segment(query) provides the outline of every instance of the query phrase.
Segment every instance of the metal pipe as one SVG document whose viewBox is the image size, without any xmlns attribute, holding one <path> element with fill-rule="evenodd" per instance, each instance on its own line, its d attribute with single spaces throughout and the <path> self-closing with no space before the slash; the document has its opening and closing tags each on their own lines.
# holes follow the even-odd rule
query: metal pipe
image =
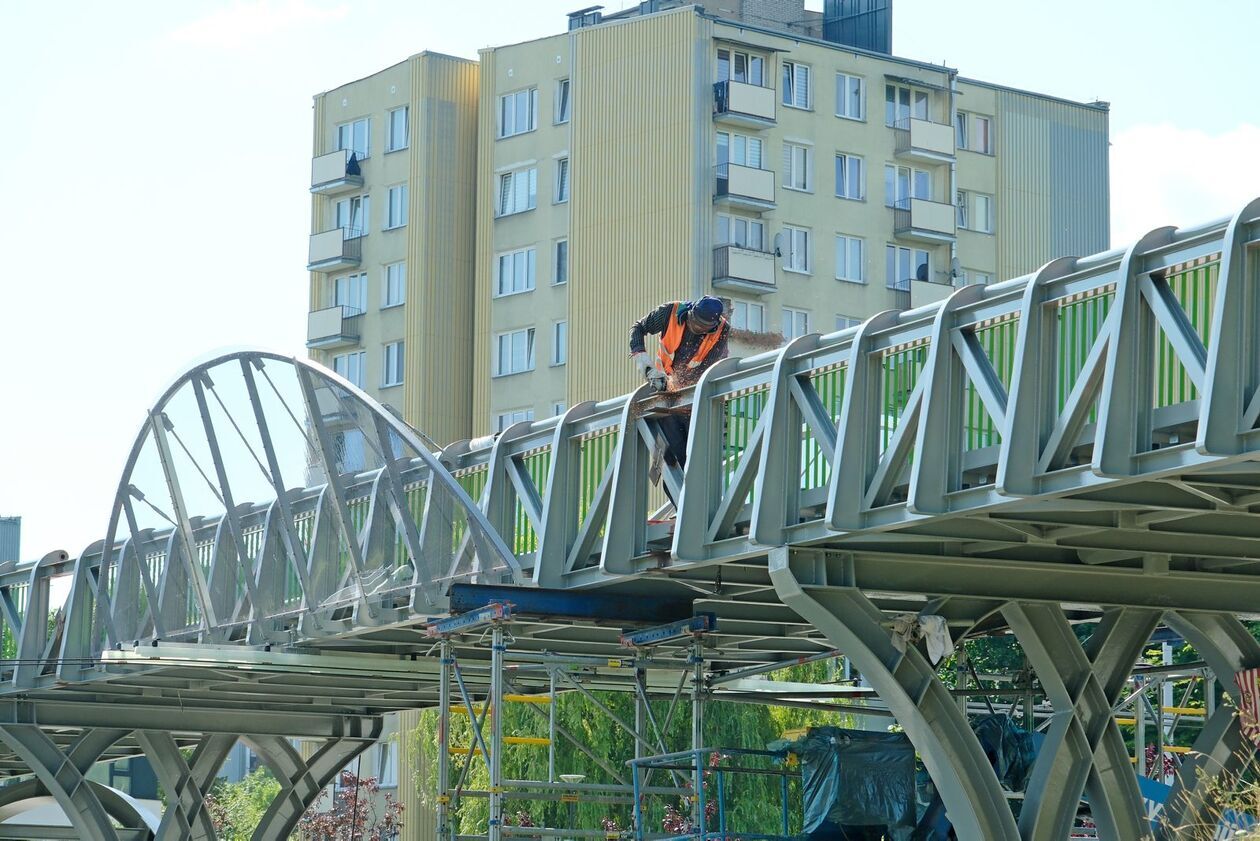
<svg viewBox="0 0 1260 841">
<path fill-rule="evenodd" d="M 765 664 L 719 673 L 709 678 L 708 683 L 710 687 L 733 681 L 741 678 L 753 676 L 793 666 L 807 664 L 821 660 L 830 659 L 842 656 L 841 652 L 836 649 L 816 654 Z"/>
<path fill-rule="evenodd" d="M 699 751 L 704 744 L 703 723 L 704 680 L 703 655 L 700 640 L 697 636 L 692 643 L 690 661 L 694 670 L 692 684 L 692 723 L 691 746 L 694 751 Z M 702 762 L 701 754 L 696 753 L 694 757 L 695 770 L 693 784 L 696 795 L 693 807 L 693 826 L 700 827 L 700 836 L 703 840 L 705 829 L 705 798 Z"/>
<path fill-rule="evenodd" d="M 488 701 L 491 730 L 491 751 L 486 757 L 488 764 L 490 791 L 489 810 L 488 841 L 500 841 L 502 834 L 502 756 L 503 734 L 503 660 L 505 647 L 503 625 L 497 621 L 492 627 L 491 676 L 490 696 Z"/>
<path fill-rule="evenodd" d="M 626 784 L 623 777 L 605 761 L 578 739 L 568 730 L 557 723 L 555 727 L 555 733 L 563 737 L 573 745 L 615 780 L 624 785 Z M 540 716 L 546 717 L 548 715 L 531 704 L 525 704 L 525 708 Z M 507 687 L 515 691 L 516 687 L 509 681 Z"/>
<path fill-rule="evenodd" d="M 449 818 L 449 763 L 450 693 L 449 689 L 451 656 L 449 639 L 443 639 L 440 644 L 438 749 L 437 790 L 437 835 L 439 839 L 446 839 L 451 835 L 452 829 Z"/>
<path fill-rule="evenodd" d="M 556 780 L 555 760 L 557 713 L 557 702 L 556 685 L 554 673 L 549 671 L 548 676 L 550 697 L 548 707 L 548 734 L 549 738 L 548 751 L 548 782 L 552 783 Z"/>
</svg>

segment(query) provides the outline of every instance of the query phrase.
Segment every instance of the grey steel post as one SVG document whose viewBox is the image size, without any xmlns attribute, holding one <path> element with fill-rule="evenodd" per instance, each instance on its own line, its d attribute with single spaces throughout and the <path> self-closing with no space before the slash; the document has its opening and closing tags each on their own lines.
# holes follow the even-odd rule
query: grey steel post
<svg viewBox="0 0 1260 841">
<path fill-rule="evenodd" d="M 504 632 L 501 624 L 495 623 L 492 632 L 490 691 L 487 702 L 490 706 L 489 713 L 491 727 L 490 754 L 487 758 L 489 777 L 489 820 L 487 841 L 502 841 L 502 816 L 503 786 L 502 763 L 503 727 L 503 702 Z"/>
<path fill-rule="evenodd" d="M 555 753 L 557 738 L 557 705 L 556 682 L 554 671 L 550 671 L 548 676 L 549 680 L 548 736 L 549 740 L 548 749 L 548 782 L 553 784 L 556 780 Z"/>
<path fill-rule="evenodd" d="M 957 649 L 956 666 L 956 689 L 967 689 L 969 678 L 967 656 L 964 644 L 961 641 Z M 968 696 L 964 694 L 957 695 L 958 704 L 961 712 L 966 716 L 968 704 Z"/>
<path fill-rule="evenodd" d="M 646 690 L 646 669 L 642 667 L 641 661 L 637 661 L 634 676 L 636 685 L 635 702 L 635 715 L 634 724 L 636 732 L 641 735 L 645 734 L 647 727 L 645 706 L 647 697 Z M 637 738 L 634 742 L 635 748 L 635 759 L 643 758 L 644 752 L 642 743 Z"/>
<path fill-rule="evenodd" d="M 704 669 L 701 642 L 698 634 L 692 644 L 692 650 L 689 661 L 693 666 L 692 711 L 692 751 L 698 751 L 704 747 L 703 722 L 704 696 Z M 704 774 L 702 757 L 696 752 L 693 784 L 694 788 L 692 802 L 693 826 L 700 827 L 704 818 L 700 805 L 703 799 L 701 795 Z"/>
<path fill-rule="evenodd" d="M 440 644 L 438 749 L 437 766 L 437 833 L 439 839 L 448 839 L 453 837 L 450 821 L 448 785 L 449 781 L 450 699 L 450 668 L 451 648 L 449 640 L 444 638 Z"/>
<path fill-rule="evenodd" d="M 1136 768 L 1139 777 L 1146 776 L 1145 753 L 1145 707 L 1144 698 L 1146 687 L 1142 677 L 1135 677 L 1135 682 L 1140 691 L 1134 701 L 1135 707 L 1135 725 L 1134 744 Z"/>
</svg>

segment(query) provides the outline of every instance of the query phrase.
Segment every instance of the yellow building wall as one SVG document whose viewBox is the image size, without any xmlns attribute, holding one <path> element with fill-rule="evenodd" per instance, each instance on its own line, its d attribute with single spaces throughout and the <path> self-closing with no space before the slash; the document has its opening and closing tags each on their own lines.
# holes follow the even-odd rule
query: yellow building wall
<svg viewBox="0 0 1260 841">
<path fill-rule="evenodd" d="M 689 9 L 624 23 L 579 30 L 575 39 L 572 165 L 569 401 L 600 400 L 638 386 L 628 361 L 627 336 L 632 321 L 663 301 L 691 296 L 699 265 L 693 226 L 712 211 L 697 201 L 698 107 L 695 84 L 698 17 Z"/>
</svg>

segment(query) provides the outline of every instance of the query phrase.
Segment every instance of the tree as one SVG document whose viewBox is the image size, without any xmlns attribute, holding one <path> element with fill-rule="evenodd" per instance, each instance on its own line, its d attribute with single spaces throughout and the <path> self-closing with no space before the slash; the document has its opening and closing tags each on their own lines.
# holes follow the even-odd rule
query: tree
<svg viewBox="0 0 1260 841">
<path fill-rule="evenodd" d="M 259 768 L 235 784 L 218 779 L 204 800 L 219 839 L 223 841 L 249 841 L 264 814 L 280 790 L 280 785 L 268 769 Z"/>
<path fill-rule="evenodd" d="M 388 793 L 380 796 L 380 785 L 375 777 L 360 778 L 348 770 L 342 770 L 331 808 L 326 810 L 322 808 L 327 792 L 323 791 L 298 822 L 297 835 L 301 841 L 391 841 L 396 838 L 403 825 L 401 818 L 404 806 Z"/>
</svg>

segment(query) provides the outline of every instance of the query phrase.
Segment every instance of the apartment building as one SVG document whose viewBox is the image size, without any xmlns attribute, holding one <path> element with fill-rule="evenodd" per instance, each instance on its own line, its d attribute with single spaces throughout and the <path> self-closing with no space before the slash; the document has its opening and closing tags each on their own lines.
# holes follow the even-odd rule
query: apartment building
<svg viewBox="0 0 1260 841">
<path fill-rule="evenodd" d="M 658 0 L 605 16 L 596 8 L 576 12 L 560 35 L 481 51 L 478 63 L 427 53 L 316 97 L 309 346 L 316 357 L 364 387 L 438 442 L 496 430 L 634 387 L 624 348 L 630 323 L 660 301 L 713 293 L 730 301 L 730 319 L 742 331 L 734 352 L 746 354 L 803 333 L 838 330 L 881 310 L 927 304 L 960 284 L 992 282 L 1030 271 L 1055 255 L 1091 253 L 1108 247 L 1107 105 L 1073 102 L 963 77 L 957 69 L 891 56 L 886 1 L 868 0 L 855 20 L 803 9 L 802 0 L 724 0 L 716 10 Z"/>
</svg>

